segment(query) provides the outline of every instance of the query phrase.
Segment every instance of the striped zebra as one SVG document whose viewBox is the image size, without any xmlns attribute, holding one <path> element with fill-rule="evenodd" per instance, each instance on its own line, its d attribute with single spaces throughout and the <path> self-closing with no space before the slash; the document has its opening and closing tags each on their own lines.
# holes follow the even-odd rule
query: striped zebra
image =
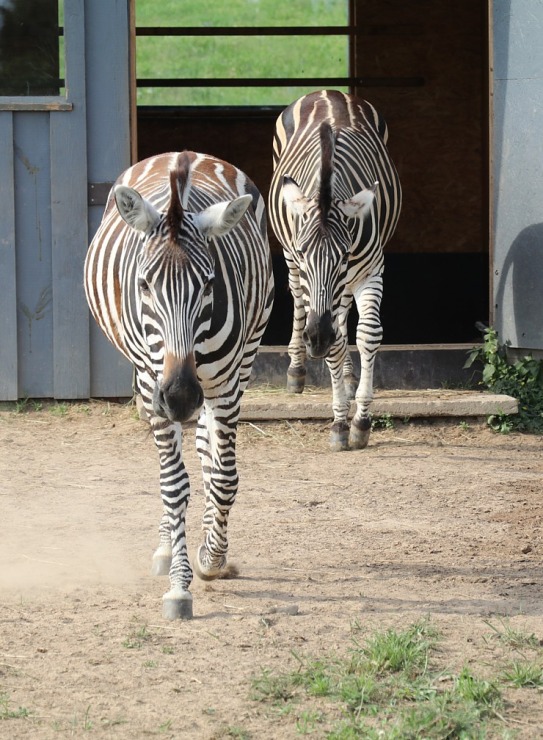
<svg viewBox="0 0 543 740">
<path fill-rule="evenodd" d="M 274 170 L 269 197 L 269 214 L 272 227 L 283 248 L 289 272 L 289 286 L 294 302 L 293 330 L 288 350 L 290 359 L 286 387 L 292 392 L 301 393 L 304 387 L 306 354 L 314 358 L 326 358 L 332 381 L 334 421 L 331 432 L 331 445 L 334 450 L 361 449 L 367 445 L 371 428 L 370 409 L 373 396 L 373 372 L 375 356 L 382 339 L 380 312 L 384 261 L 383 248 L 395 230 L 401 207 L 401 188 L 396 170 L 386 149 L 387 129 L 385 121 L 368 102 L 340 92 L 326 90 L 308 94 L 287 107 L 277 120 L 274 139 Z M 361 360 L 360 382 L 355 376 L 348 347 L 347 318 L 354 296 L 358 311 L 356 340 Z M 353 395 L 356 399 L 356 412 L 349 427 L 347 419 Z"/>
<path fill-rule="evenodd" d="M 208 155 L 186 152 L 158 155 L 133 165 L 118 178 L 109 196 L 103 219 L 89 249 L 85 266 L 85 287 L 90 310 L 107 337 L 134 364 L 137 387 L 149 418 L 160 460 L 160 485 L 164 511 L 159 528 L 159 545 L 153 556 L 152 572 L 156 575 L 170 574 L 170 588 L 163 598 L 163 614 L 168 619 L 192 617 L 191 568 L 188 558 L 185 525 L 190 485 L 182 455 L 182 424 L 200 409 L 196 433 L 196 445 L 202 467 L 205 495 L 203 539 L 193 562 L 195 573 L 206 581 L 226 574 L 228 516 L 238 488 L 235 447 L 241 396 L 247 384 L 253 362 L 272 307 L 273 283 L 264 201 L 251 180 L 236 167 Z"/>
</svg>

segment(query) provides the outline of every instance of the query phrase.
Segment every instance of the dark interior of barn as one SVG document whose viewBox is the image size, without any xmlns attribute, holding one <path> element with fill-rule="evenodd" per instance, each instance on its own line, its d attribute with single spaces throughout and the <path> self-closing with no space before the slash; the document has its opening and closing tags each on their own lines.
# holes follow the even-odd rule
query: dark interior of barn
<svg viewBox="0 0 543 740">
<path fill-rule="evenodd" d="M 477 322 L 487 323 L 489 310 L 488 197 L 488 44 L 485 0 L 460 0 L 457 4 L 429 2 L 406 3 L 401 0 L 357 0 L 351 3 L 351 75 L 360 81 L 352 92 L 370 101 L 384 116 L 389 126 L 389 149 L 399 172 L 403 190 L 403 206 L 398 229 L 385 250 L 385 286 L 381 313 L 385 345 L 465 343 L 480 339 Z M 189 149 L 210 153 L 235 164 L 250 175 L 266 199 L 272 172 L 272 140 L 275 121 L 282 108 L 270 107 L 140 107 L 137 111 L 137 155 L 140 159 L 162 151 Z M 276 302 L 263 344 L 284 345 L 289 342 L 292 307 L 281 249 L 270 230 L 276 285 Z M 355 316 L 350 317 L 350 341 L 354 341 Z"/>
</svg>

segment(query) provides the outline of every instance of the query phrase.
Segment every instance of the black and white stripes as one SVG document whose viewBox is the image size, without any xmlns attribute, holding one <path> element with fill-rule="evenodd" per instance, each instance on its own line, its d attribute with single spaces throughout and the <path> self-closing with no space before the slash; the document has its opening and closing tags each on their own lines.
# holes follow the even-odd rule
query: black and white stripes
<svg viewBox="0 0 543 740">
<path fill-rule="evenodd" d="M 276 124 L 274 143 L 274 171 L 269 198 L 270 223 L 282 246 L 289 271 L 289 285 L 294 301 L 293 330 L 289 348 L 288 388 L 294 392 L 303 392 L 306 355 L 325 358 L 332 377 L 334 422 L 331 442 L 334 449 L 363 448 L 368 442 L 370 427 L 369 411 L 373 395 L 373 368 L 375 355 L 382 339 L 380 308 L 384 262 L 383 247 L 395 230 L 401 207 L 401 189 L 397 173 L 386 148 L 388 127 L 370 103 L 336 91 L 321 91 L 302 97 L 283 111 Z M 358 309 L 357 344 L 361 359 L 361 381 L 355 379 L 347 342 L 347 317 L 354 297 Z M 353 394 L 357 402 L 357 409 L 349 430 L 347 416 Z"/>
<path fill-rule="evenodd" d="M 270 314 L 273 298 L 273 281 L 263 200 L 252 182 L 236 167 L 207 155 L 185 152 L 159 155 L 134 165 L 119 177 L 109 198 L 101 225 L 89 248 L 85 268 L 85 287 L 91 312 L 109 339 L 135 365 L 137 386 L 149 417 L 160 459 L 160 482 L 164 513 L 159 529 L 160 544 L 153 558 L 153 573 L 170 575 L 170 589 L 164 596 L 164 613 L 167 618 L 192 617 L 191 568 L 187 553 L 185 517 L 189 496 L 189 483 L 182 456 L 181 424 L 198 411 L 197 448 L 202 464 L 206 502 L 203 520 L 204 538 L 194 562 L 195 571 L 205 580 L 219 576 L 226 566 L 228 515 L 237 491 L 235 443 L 241 397 L 249 378 L 251 367 Z"/>
</svg>

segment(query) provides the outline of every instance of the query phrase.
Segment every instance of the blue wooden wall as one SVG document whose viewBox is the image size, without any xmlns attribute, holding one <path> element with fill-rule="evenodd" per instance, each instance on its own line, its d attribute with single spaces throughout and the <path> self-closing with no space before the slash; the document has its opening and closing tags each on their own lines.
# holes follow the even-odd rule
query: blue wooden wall
<svg viewBox="0 0 543 740">
<path fill-rule="evenodd" d="M 107 4 L 86 0 L 64 0 L 66 97 L 0 97 L 0 400 L 12 400 L 23 397 L 87 398 L 91 395 L 126 396 L 131 394 L 131 368 L 100 334 L 90 317 L 83 290 L 83 265 L 88 245 L 101 217 L 103 205 L 88 205 L 88 183 L 112 183 L 120 172 L 130 164 L 129 0 L 108 0 Z"/>
</svg>

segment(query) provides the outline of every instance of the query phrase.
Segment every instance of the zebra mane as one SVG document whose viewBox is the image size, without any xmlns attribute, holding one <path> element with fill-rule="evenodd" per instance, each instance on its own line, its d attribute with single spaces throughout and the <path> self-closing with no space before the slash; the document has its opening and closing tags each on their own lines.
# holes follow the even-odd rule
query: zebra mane
<svg viewBox="0 0 543 740">
<path fill-rule="evenodd" d="M 321 150 L 321 171 L 319 193 L 319 206 L 323 223 L 326 223 L 328 215 L 332 202 L 333 178 L 333 161 L 335 146 L 336 136 L 329 122 L 323 122 L 319 130 Z"/>
<path fill-rule="evenodd" d="M 171 196 L 167 214 L 167 221 L 172 241 L 175 241 L 184 215 L 184 210 L 188 200 L 188 195 L 190 188 L 190 159 L 187 152 L 183 151 L 178 155 L 175 167 L 170 172 L 170 186 Z"/>
</svg>

